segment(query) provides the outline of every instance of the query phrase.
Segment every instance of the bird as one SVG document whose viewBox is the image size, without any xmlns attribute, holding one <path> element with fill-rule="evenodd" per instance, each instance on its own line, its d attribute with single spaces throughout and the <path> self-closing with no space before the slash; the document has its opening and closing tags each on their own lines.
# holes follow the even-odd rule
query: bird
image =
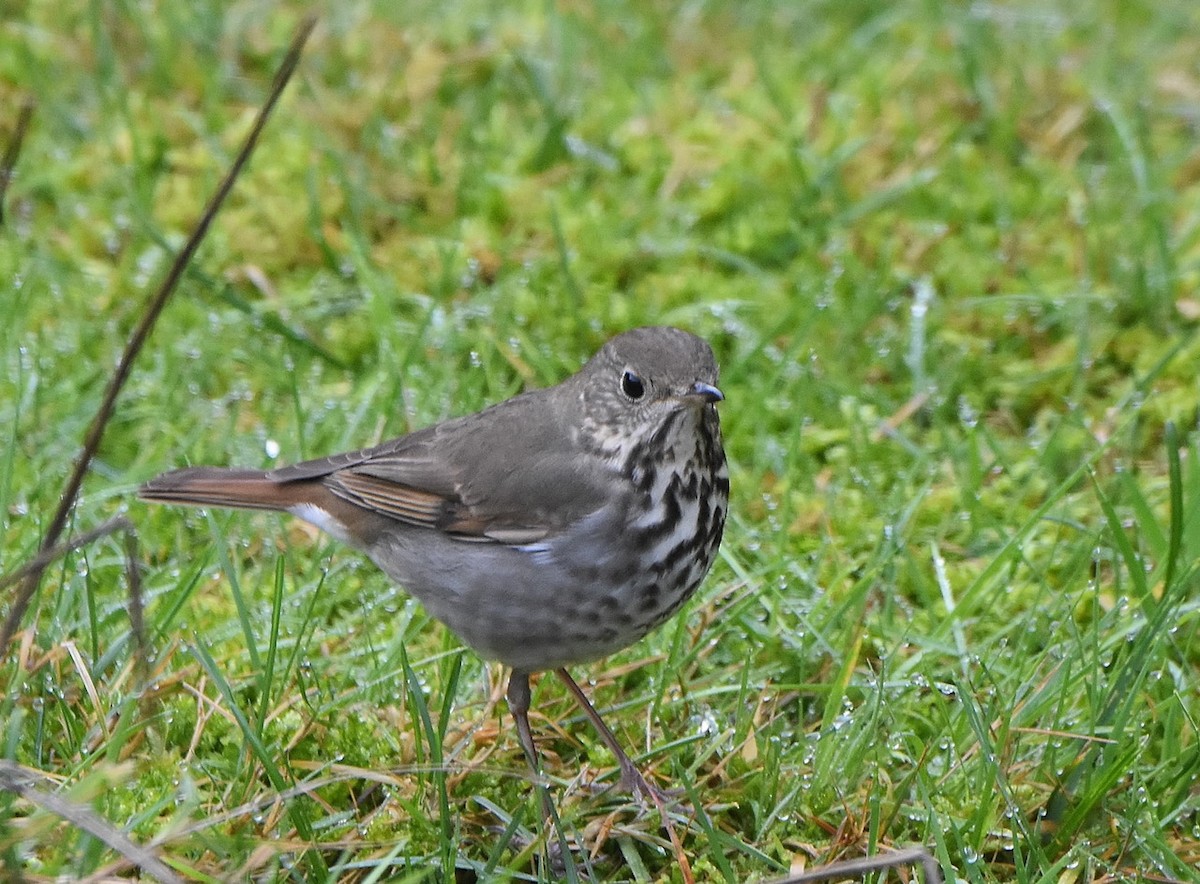
<svg viewBox="0 0 1200 884">
<path fill-rule="evenodd" d="M 506 697 L 526 759 L 536 778 L 541 768 L 529 721 L 531 674 L 551 670 L 564 682 L 617 760 L 623 786 L 661 802 L 566 668 L 601 659 L 638 641 L 677 611 L 697 589 L 716 559 L 727 516 L 730 484 L 716 405 L 723 401 L 714 351 L 704 339 L 672 326 L 631 328 L 609 339 L 581 369 L 556 385 L 524 392 L 472 414 L 447 420 L 375 446 L 268 470 L 194 466 L 164 473 L 140 486 L 139 497 L 150 502 L 285 512 L 310 523 L 364 554 L 479 655 L 510 668 Z"/>
</svg>

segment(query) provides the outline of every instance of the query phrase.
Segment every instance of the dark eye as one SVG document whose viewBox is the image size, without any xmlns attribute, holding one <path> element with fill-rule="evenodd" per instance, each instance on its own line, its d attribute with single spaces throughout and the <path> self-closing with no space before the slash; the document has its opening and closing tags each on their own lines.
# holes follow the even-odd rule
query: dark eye
<svg viewBox="0 0 1200 884">
<path fill-rule="evenodd" d="M 645 394 L 645 386 L 642 380 L 637 374 L 630 370 L 625 370 L 621 379 L 621 390 L 630 400 L 640 400 Z"/>
</svg>

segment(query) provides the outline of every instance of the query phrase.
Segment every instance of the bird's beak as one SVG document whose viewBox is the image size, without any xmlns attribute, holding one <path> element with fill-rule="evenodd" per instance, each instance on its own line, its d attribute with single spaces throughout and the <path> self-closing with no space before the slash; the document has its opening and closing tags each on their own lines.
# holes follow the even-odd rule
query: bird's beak
<svg viewBox="0 0 1200 884">
<path fill-rule="evenodd" d="M 725 398 L 721 391 L 715 386 L 702 382 L 696 382 L 688 393 L 688 398 L 697 397 L 707 404 L 714 404 L 721 401 Z"/>
</svg>

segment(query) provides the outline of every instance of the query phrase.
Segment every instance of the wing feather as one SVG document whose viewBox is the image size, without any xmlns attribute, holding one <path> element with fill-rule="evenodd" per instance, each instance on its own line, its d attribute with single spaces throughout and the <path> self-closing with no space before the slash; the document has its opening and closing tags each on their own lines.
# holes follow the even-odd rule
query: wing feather
<svg viewBox="0 0 1200 884">
<path fill-rule="evenodd" d="M 268 474 L 275 481 L 286 482 L 318 479 L 344 500 L 406 524 L 440 530 L 462 539 L 517 545 L 539 541 L 597 509 L 604 501 L 605 478 L 587 457 L 581 457 L 570 434 L 562 432 L 543 390 L 512 398 L 477 414 L 454 419 L 372 447 L 281 468 Z"/>
</svg>

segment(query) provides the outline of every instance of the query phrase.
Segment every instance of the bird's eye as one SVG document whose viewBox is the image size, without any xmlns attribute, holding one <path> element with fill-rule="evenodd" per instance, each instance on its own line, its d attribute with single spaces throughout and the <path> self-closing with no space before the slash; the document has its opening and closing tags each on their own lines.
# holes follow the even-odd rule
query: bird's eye
<svg viewBox="0 0 1200 884">
<path fill-rule="evenodd" d="M 643 381 L 635 372 L 626 369 L 621 378 L 621 389 L 624 395 L 633 400 L 640 400 L 645 394 L 645 386 Z"/>
</svg>

